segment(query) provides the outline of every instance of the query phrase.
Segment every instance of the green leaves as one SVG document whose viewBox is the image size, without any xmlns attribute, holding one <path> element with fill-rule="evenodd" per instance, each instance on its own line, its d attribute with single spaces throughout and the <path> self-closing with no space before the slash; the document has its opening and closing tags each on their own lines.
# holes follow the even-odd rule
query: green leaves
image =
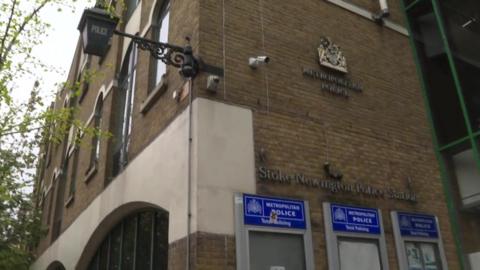
<svg viewBox="0 0 480 270">
<path fill-rule="evenodd" d="M 24 75 L 35 75 L 33 70 L 42 69 L 52 70 L 49 66 L 37 60 L 32 49 L 41 43 L 50 25 L 40 19 L 39 13 L 48 5 L 56 5 L 59 9 L 70 8 L 72 2 L 61 0 L 5 0 L 0 2 L 0 270 L 7 269 L 27 269 L 33 258 L 31 250 L 45 233 L 40 221 L 40 213 L 35 206 L 36 201 L 34 196 L 40 194 L 34 190 L 35 170 L 40 160 L 38 156 L 40 147 L 44 142 L 45 127 L 56 125 L 59 133 L 45 139 L 61 141 L 61 133 L 69 127 L 74 110 L 67 109 L 63 111 L 55 112 L 51 110 L 44 111 L 44 101 L 39 93 L 40 85 L 37 81 L 32 87 L 29 100 L 22 102 L 17 102 L 12 97 L 16 81 Z"/>
<path fill-rule="evenodd" d="M 63 84 L 61 88 L 69 94 L 70 102 L 63 107 L 63 100 L 58 102 L 56 108 L 45 109 L 45 103 L 40 93 L 41 85 L 37 80 L 30 89 L 30 97 L 27 101 L 19 102 L 12 98 L 16 81 L 26 75 L 35 77 L 34 70 L 53 70 L 50 66 L 41 62 L 35 57 L 33 48 L 39 44 L 45 36 L 50 25 L 42 20 L 39 14 L 47 5 L 55 5 L 59 11 L 71 8 L 74 0 L 6 0 L 0 2 L 0 269 L 27 269 L 33 258 L 32 251 L 46 232 L 41 223 L 39 206 L 44 188 L 41 175 L 36 176 L 36 169 L 46 162 L 40 154 L 40 150 L 63 143 L 72 126 L 76 132 L 75 145 L 88 140 L 84 137 L 100 136 L 107 137 L 111 134 L 87 126 L 81 121 L 74 118 L 78 110 L 76 101 L 83 93 L 82 87 L 103 74 L 86 68 L 77 82 Z M 111 13 L 115 12 L 113 7 L 108 7 Z"/>
</svg>

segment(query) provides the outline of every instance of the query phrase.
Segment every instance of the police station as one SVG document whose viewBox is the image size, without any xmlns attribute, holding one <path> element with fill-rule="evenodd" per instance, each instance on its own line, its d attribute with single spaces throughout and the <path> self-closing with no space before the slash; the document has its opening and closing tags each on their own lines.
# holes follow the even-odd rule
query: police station
<svg viewBox="0 0 480 270">
<path fill-rule="evenodd" d="M 36 257 L 31 270 L 79 269 L 84 270 L 129 269 L 192 270 L 196 269 L 281 270 L 480 270 L 480 93 L 480 24 L 480 5 L 478 1 L 422 0 L 127 0 L 123 1 L 98 1 L 94 7 L 85 10 L 79 24 L 79 39 L 67 80 L 78 88 L 62 87 L 58 92 L 52 109 L 75 108 L 75 120 L 112 135 L 82 134 L 73 125 L 60 143 L 47 142 L 43 145 L 35 192 L 46 234 L 35 247 Z"/>
</svg>

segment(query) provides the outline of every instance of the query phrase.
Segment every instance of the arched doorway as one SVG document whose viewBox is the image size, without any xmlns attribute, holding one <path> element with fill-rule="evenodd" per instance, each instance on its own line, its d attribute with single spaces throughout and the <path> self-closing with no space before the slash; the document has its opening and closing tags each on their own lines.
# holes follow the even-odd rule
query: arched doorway
<svg viewBox="0 0 480 270">
<path fill-rule="evenodd" d="M 47 268 L 47 270 L 66 270 L 62 263 L 58 261 L 54 261 L 56 262 L 52 262 Z"/>
<path fill-rule="evenodd" d="M 110 230 L 103 234 L 103 240 L 97 239 L 98 243 L 95 252 L 88 252 L 93 255 L 89 256 L 88 263 L 78 269 L 99 270 L 113 270 L 118 269 L 127 270 L 140 269 L 145 270 L 152 269 L 166 270 L 168 266 L 168 231 L 169 215 L 167 211 L 155 208 L 142 208 L 142 209 L 131 212 L 112 226 Z M 104 226 L 103 222 L 100 226 Z"/>
</svg>

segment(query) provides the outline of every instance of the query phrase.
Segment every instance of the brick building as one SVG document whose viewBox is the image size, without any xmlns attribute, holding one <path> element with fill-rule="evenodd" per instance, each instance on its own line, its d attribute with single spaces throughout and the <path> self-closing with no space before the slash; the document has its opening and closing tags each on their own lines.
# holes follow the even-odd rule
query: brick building
<svg viewBox="0 0 480 270">
<path fill-rule="evenodd" d="M 426 6 L 450 1 L 388 1 L 389 17 L 377 1 L 317 0 L 278 1 L 268 0 L 128 0 L 118 30 L 157 41 L 183 45 L 188 35 L 196 58 L 214 68 L 203 69 L 190 81 L 181 77 L 177 69 L 152 58 L 148 51 L 139 50 L 131 40 L 114 34 L 107 54 L 103 58 L 84 54 L 79 40 L 68 78 L 70 82 L 80 82 L 80 93 L 59 91 L 54 108 L 79 106 L 74 117 L 89 126 L 110 132 L 112 136 L 80 134 L 73 127 L 61 143 L 45 145 L 36 190 L 43 223 L 49 230 L 36 249 L 38 256 L 30 269 L 266 269 L 273 270 L 318 269 L 477 269 L 479 248 L 478 215 L 471 207 L 466 213 L 461 206 L 462 187 L 441 161 L 442 151 L 453 145 L 437 143 L 437 125 L 433 125 L 433 143 L 429 124 L 434 107 L 425 105 L 422 94 L 431 90 L 417 75 L 415 60 L 420 58 L 422 41 L 429 40 L 428 31 L 417 31 L 412 38 L 407 29 L 417 21 L 430 27 L 428 19 L 439 13 Z M 467 138 L 476 143 L 475 131 L 470 128 Z M 419 63 L 422 79 L 428 70 Z M 88 83 L 81 79 L 93 73 Z"/>
</svg>

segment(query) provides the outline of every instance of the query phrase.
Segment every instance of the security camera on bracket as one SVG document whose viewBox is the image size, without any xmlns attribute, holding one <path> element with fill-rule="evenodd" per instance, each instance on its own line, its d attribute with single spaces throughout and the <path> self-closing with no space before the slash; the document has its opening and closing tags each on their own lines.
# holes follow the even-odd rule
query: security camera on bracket
<svg viewBox="0 0 480 270">
<path fill-rule="evenodd" d="M 249 60 L 249 65 L 252 69 L 256 69 L 259 65 L 267 64 L 270 60 L 271 59 L 267 56 L 257 56 L 255 57 L 250 57 Z"/>
<path fill-rule="evenodd" d="M 383 19 L 389 17 L 390 13 L 389 12 L 388 3 L 387 5 L 387 0 L 379 0 L 380 6 L 380 12 L 372 15 L 372 19 L 377 23 L 379 24 L 383 24 Z"/>
<path fill-rule="evenodd" d="M 209 75 L 207 78 L 207 90 L 212 93 L 216 93 L 219 86 L 220 82 L 220 77 L 216 75 Z"/>
</svg>

